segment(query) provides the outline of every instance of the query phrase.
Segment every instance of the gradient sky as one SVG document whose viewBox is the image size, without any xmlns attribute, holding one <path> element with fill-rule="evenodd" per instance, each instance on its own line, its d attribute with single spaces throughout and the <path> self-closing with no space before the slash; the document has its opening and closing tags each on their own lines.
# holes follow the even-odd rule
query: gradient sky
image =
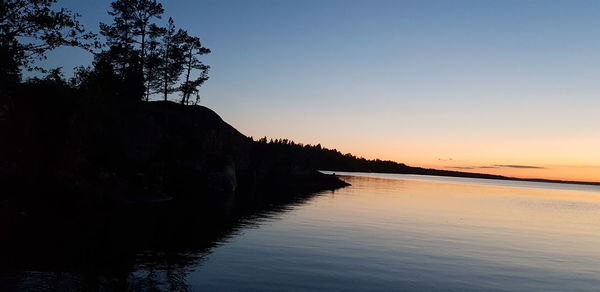
<svg viewBox="0 0 600 292">
<path fill-rule="evenodd" d="M 528 177 L 577 180 L 600 181 L 600 1 L 299 1 L 225 1 L 169 0 L 164 2 L 167 17 L 172 15 L 177 25 L 204 39 L 202 43 L 214 51 L 204 61 L 211 66 L 210 79 L 202 89 L 202 104 L 211 108 L 244 134 L 256 137 L 289 138 L 299 142 L 317 144 L 366 157 L 396 160 L 410 165 Z M 62 5 L 79 12 L 88 29 L 97 30 L 97 21 L 111 21 L 105 13 L 111 1 L 87 0 L 62 0 Z M 51 55 L 47 65 L 69 67 L 90 62 L 90 56 L 75 49 L 61 49 Z"/>
</svg>

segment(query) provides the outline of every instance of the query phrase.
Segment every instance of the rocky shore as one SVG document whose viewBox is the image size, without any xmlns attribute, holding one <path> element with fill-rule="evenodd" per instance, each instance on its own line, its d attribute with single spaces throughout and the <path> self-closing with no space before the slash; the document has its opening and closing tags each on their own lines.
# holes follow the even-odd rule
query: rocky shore
<svg viewBox="0 0 600 292">
<path fill-rule="evenodd" d="M 17 98 L 3 100 L 0 122 L 1 152 L 0 163 L 1 183 L 5 186 L 0 199 L 4 215 L 38 213 L 81 214 L 109 208 L 160 203 L 173 200 L 204 201 L 205 197 L 233 194 L 237 196 L 248 196 L 281 190 L 293 190 L 311 192 L 342 187 L 348 185 L 337 178 L 295 164 L 293 158 L 273 157 L 264 146 L 245 136 L 224 121 L 214 111 L 202 106 L 186 106 L 171 102 L 139 102 L 111 104 L 78 100 L 68 92 L 50 92 L 51 96 L 63 96 L 51 100 L 40 98 L 40 90 L 30 90 Z"/>
</svg>

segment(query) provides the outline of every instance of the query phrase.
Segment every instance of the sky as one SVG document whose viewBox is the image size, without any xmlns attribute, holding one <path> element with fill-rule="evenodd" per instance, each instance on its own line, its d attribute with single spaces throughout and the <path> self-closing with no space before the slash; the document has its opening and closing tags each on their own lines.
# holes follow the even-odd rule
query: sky
<svg viewBox="0 0 600 292">
<path fill-rule="evenodd" d="M 484 1 L 404 1 L 264 0 L 242 1 L 214 0 L 164 0 L 165 17 L 172 16 L 177 25 L 200 37 L 213 52 L 203 60 L 211 66 L 210 79 L 201 90 L 202 104 L 216 111 L 222 118 L 247 136 L 291 139 L 297 142 L 316 144 L 368 158 L 388 159 L 416 166 L 534 178 L 600 181 L 600 11 L 600 1 Z M 81 13 L 82 23 L 95 32 L 99 21 L 110 22 L 107 12 L 110 1 L 90 0 L 59 0 L 60 5 Z M 46 66 L 62 66 L 66 69 L 91 62 L 91 55 L 76 49 L 59 49 L 49 56 Z"/>
</svg>

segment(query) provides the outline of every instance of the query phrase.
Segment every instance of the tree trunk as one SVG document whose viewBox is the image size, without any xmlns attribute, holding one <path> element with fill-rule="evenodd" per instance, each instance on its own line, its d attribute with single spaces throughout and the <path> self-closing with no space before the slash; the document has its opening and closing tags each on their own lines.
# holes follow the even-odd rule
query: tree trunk
<svg viewBox="0 0 600 292">
<path fill-rule="evenodd" d="M 148 23 L 143 23 L 141 29 L 140 28 L 141 34 L 141 53 L 140 60 L 141 68 L 143 79 L 143 83 L 146 88 L 145 100 L 148 101 L 149 97 L 149 90 L 148 77 L 147 77 L 145 68 L 146 64 L 145 42 L 145 37 L 146 31 L 145 31 L 147 24 Z"/>
<path fill-rule="evenodd" d="M 168 92 L 168 72 L 169 68 L 168 51 L 168 45 L 165 50 L 165 58 L 164 63 L 165 61 L 164 68 L 164 101 L 166 101 L 169 99 L 167 98 Z"/>
<path fill-rule="evenodd" d="M 189 52 L 188 61 L 188 65 L 185 83 L 184 82 L 185 86 L 189 86 L 189 79 L 191 71 L 193 54 L 193 44 L 190 48 Z M 182 102 L 184 104 L 189 104 L 189 97 L 191 93 L 191 92 L 190 88 L 184 87 L 183 97 Z"/>
</svg>

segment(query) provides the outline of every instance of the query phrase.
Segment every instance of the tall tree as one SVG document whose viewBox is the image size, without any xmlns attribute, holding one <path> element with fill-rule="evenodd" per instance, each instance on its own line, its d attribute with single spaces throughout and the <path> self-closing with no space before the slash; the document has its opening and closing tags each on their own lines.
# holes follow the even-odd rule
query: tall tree
<svg viewBox="0 0 600 292">
<path fill-rule="evenodd" d="M 184 40 L 183 46 L 185 62 L 185 78 L 180 87 L 182 95 L 181 104 L 189 104 L 189 99 L 191 95 L 198 93 L 200 87 L 208 78 L 208 71 L 210 67 L 204 64 L 199 58 L 201 56 L 210 53 L 210 49 L 203 47 L 201 43 L 200 38 L 196 37 L 186 36 Z M 192 79 L 192 73 L 198 74 L 196 78 Z M 192 72 L 197 71 L 199 72 Z"/>
<path fill-rule="evenodd" d="M 163 100 L 168 101 L 168 95 L 176 91 L 175 85 L 179 79 L 182 72 L 185 58 L 183 45 L 187 37 L 187 33 L 181 29 L 177 30 L 171 17 L 168 20 L 167 26 L 162 36 L 161 48 L 160 48 L 162 56 L 160 62 L 160 79 L 162 87 Z"/>
<path fill-rule="evenodd" d="M 156 29 L 152 29 L 154 25 L 150 22 L 154 18 L 160 19 L 164 11 L 162 5 L 155 0 L 128 0 L 131 4 L 133 22 L 134 26 L 133 34 L 140 37 L 136 41 L 140 46 L 141 64 L 143 69 L 145 66 L 147 55 L 146 49 L 147 43 L 147 35 L 150 33 L 156 33 Z"/>
<path fill-rule="evenodd" d="M 53 6 L 58 0 L 0 0 L 0 68 L 0 83 L 2 87 L 19 82 L 21 77 L 21 68 L 32 70 L 41 68 L 33 66 L 35 59 L 46 59 L 45 53 L 60 46 L 77 46 L 89 48 L 90 44 L 85 41 L 90 40 L 95 36 L 86 32 L 78 20 L 79 15 L 64 8 L 54 9 Z"/>
<path fill-rule="evenodd" d="M 118 70 L 119 75 L 124 78 L 127 67 L 131 65 L 133 57 L 139 53 L 134 48 L 134 36 L 133 31 L 134 27 L 133 12 L 129 1 L 118 0 L 111 3 L 111 10 L 107 13 L 113 17 L 113 23 L 111 24 L 100 23 L 100 32 L 106 39 L 107 51 L 103 52 L 103 58 L 106 58 L 112 62 Z"/>
<path fill-rule="evenodd" d="M 161 31 L 157 29 L 156 24 L 152 23 L 152 19 L 160 19 L 164 10 L 161 4 L 154 0 L 116 0 L 111 3 L 111 10 L 108 14 L 114 17 L 111 25 L 100 23 L 101 33 L 107 38 L 107 45 L 109 53 L 107 54 L 120 69 L 120 73 L 123 79 L 131 79 L 134 75 L 137 82 L 141 81 L 145 89 L 142 94 L 144 99 L 148 99 L 150 92 L 151 83 L 151 78 L 154 73 L 152 70 L 148 70 L 148 64 L 152 62 L 151 58 L 154 58 L 151 51 L 148 50 L 149 42 L 152 42 Z"/>
<path fill-rule="evenodd" d="M 162 55 L 160 39 L 167 29 L 153 24 L 148 29 L 145 50 L 145 62 L 144 66 L 145 90 L 144 98 L 147 102 L 151 94 L 160 92 L 162 88 L 160 81 L 161 73 L 161 65 Z"/>
</svg>

